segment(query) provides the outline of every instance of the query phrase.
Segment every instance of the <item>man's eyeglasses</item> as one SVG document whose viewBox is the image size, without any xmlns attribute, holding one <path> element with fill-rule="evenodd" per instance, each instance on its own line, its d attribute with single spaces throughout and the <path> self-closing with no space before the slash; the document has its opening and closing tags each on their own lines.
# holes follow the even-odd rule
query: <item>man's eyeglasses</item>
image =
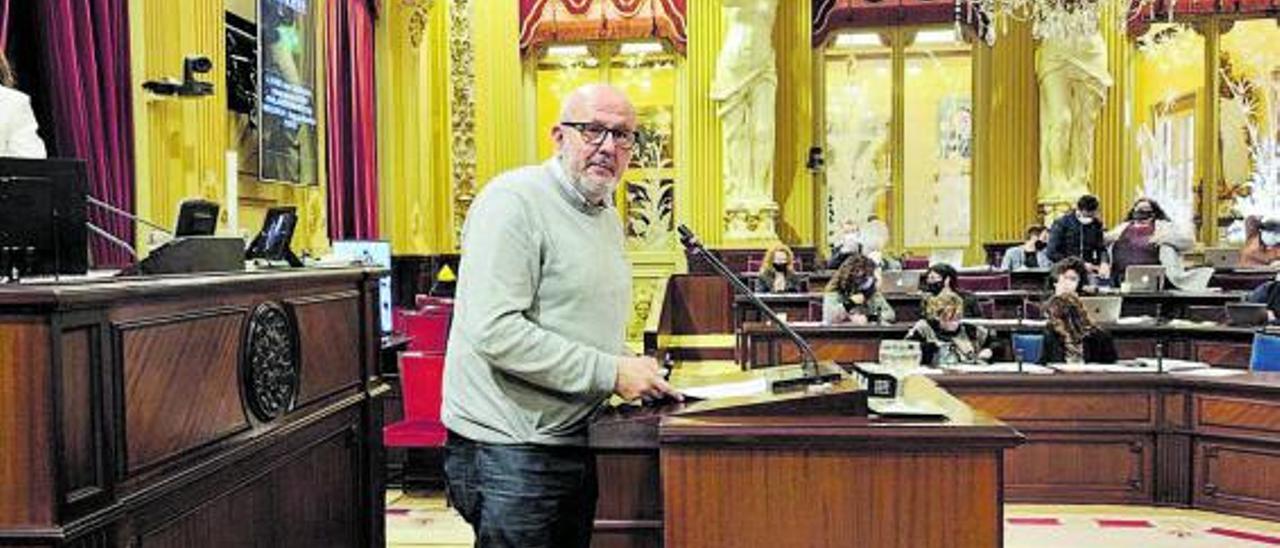
<svg viewBox="0 0 1280 548">
<path fill-rule="evenodd" d="M 560 125 L 570 127 L 576 130 L 580 133 L 587 144 L 595 146 L 603 145 L 607 136 L 612 135 L 615 145 L 622 149 L 629 149 L 635 144 L 635 132 L 631 130 L 618 128 L 610 128 L 601 124 L 588 122 L 561 122 Z"/>
</svg>

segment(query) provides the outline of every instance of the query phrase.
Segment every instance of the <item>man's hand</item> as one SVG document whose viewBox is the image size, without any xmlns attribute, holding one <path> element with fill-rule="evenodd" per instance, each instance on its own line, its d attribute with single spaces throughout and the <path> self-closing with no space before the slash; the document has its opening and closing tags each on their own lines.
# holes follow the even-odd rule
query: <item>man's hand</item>
<svg viewBox="0 0 1280 548">
<path fill-rule="evenodd" d="M 1097 269 L 1096 275 L 1102 278 L 1111 278 L 1111 265 L 1108 263 L 1102 263 Z M 1085 281 L 1082 280 L 1081 285 L 1086 285 Z"/>
<path fill-rule="evenodd" d="M 870 322 L 867 316 L 863 314 L 853 314 L 850 318 L 850 322 L 854 325 L 863 326 L 861 325 L 866 325 Z"/>
<path fill-rule="evenodd" d="M 614 392 L 627 401 L 632 401 L 639 398 L 654 399 L 667 395 L 682 401 L 683 397 L 663 379 L 662 371 L 654 358 L 646 356 L 619 357 Z"/>
<path fill-rule="evenodd" d="M 990 349 L 982 349 L 977 356 L 980 360 L 987 361 L 991 360 L 993 356 L 993 351 Z"/>
</svg>

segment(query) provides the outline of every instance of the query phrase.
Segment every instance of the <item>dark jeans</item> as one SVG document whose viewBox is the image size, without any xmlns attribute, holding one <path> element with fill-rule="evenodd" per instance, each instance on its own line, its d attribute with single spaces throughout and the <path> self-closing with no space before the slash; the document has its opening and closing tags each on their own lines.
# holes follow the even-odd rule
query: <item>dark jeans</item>
<svg viewBox="0 0 1280 548">
<path fill-rule="evenodd" d="M 523 445 L 498 445 L 475 442 L 450 432 L 445 448 L 445 470 L 449 500 L 475 531 L 477 547 L 563 548 L 588 547 L 590 543 L 597 497 L 595 457 L 588 448 Z"/>
</svg>

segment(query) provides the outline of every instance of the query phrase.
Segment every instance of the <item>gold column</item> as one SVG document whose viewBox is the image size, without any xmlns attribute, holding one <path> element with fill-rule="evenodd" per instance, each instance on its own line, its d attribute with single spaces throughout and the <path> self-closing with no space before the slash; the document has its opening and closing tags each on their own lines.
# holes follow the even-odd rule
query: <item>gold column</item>
<svg viewBox="0 0 1280 548">
<path fill-rule="evenodd" d="M 1101 29 L 1107 44 L 1108 69 L 1113 79 L 1113 85 L 1108 89 L 1105 103 L 1100 111 L 1094 138 L 1094 158 L 1091 190 L 1102 201 L 1103 217 L 1108 225 L 1116 223 L 1125 214 L 1138 189 L 1142 187 L 1141 180 L 1132 179 L 1131 160 L 1136 152 L 1135 135 L 1127 121 L 1130 117 L 1130 100 L 1133 95 L 1134 79 L 1130 66 L 1133 49 L 1125 28 L 1114 23 L 1116 5 L 1108 3 L 1101 17 Z"/>
<path fill-rule="evenodd" d="M 680 66 L 681 96 L 677 98 L 677 104 L 684 104 L 678 116 L 677 131 L 677 151 L 681 173 L 677 194 L 677 222 L 686 222 L 710 247 L 722 243 L 723 225 L 723 208 L 721 158 L 721 137 L 716 105 L 710 98 L 711 85 L 715 74 L 716 60 L 724 32 L 719 2 L 714 0 L 694 0 L 688 3 L 688 55 Z"/>
<path fill-rule="evenodd" d="M 973 241 L 967 259 L 974 262 L 982 258 L 982 244 L 989 241 L 1021 239 L 1024 227 L 1038 220 L 1036 215 L 1039 169 L 1039 148 L 1038 91 L 1034 57 L 1035 45 L 1029 25 L 1011 21 L 1008 32 L 1000 35 L 994 47 L 980 46 L 975 49 L 975 170 L 972 211 Z"/>
<path fill-rule="evenodd" d="M 776 117 L 775 182 L 774 199 L 779 204 L 781 213 L 777 223 L 778 236 L 790 245 L 816 245 L 815 205 L 817 188 L 812 174 L 806 167 L 808 148 L 814 144 L 813 127 L 814 52 L 811 46 L 811 2 L 783 0 L 779 5 L 774 34 L 774 42 L 779 73 Z"/>
<path fill-rule="evenodd" d="M 1222 178 L 1221 151 L 1219 133 L 1221 121 L 1219 93 L 1222 84 L 1220 50 L 1220 38 L 1223 33 L 1223 24 L 1230 24 L 1217 18 L 1204 22 L 1203 27 L 1206 80 L 1210 86 L 1201 95 L 1204 122 L 1197 128 L 1200 133 L 1198 139 L 1200 150 L 1197 160 L 1200 178 L 1198 182 L 1202 198 L 1198 213 L 1202 219 L 1200 237 L 1203 242 L 1216 244 L 1220 235 L 1217 224 L 1218 200 L 1217 191 L 1218 183 Z"/>
</svg>

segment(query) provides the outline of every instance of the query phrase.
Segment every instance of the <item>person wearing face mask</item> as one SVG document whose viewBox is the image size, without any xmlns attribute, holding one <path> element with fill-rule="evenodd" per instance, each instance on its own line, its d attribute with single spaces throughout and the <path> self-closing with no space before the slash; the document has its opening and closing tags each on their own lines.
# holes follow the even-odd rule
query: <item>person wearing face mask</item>
<svg viewBox="0 0 1280 548">
<path fill-rule="evenodd" d="M 784 244 L 778 243 L 769 249 L 766 254 L 754 283 L 754 291 L 758 293 L 792 293 L 801 291 L 804 283 L 804 279 L 801 274 L 795 271 L 794 264 L 794 258 L 792 250 Z"/>
<path fill-rule="evenodd" d="M 1060 217 L 1051 226 L 1046 253 L 1049 259 L 1055 263 L 1069 257 L 1077 257 L 1083 261 L 1090 273 L 1105 279 L 1110 277 L 1111 270 L 1110 257 L 1107 251 L 1104 231 L 1099 216 L 1099 200 L 1091 195 L 1085 195 L 1078 200 L 1075 210 Z"/>
<path fill-rule="evenodd" d="M 896 313 L 878 289 L 876 283 L 876 264 L 870 259 L 860 255 L 855 255 L 846 260 L 837 271 L 827 286 L 823 298 L 823 321 L 828 324 L 841 323 L 852 323 L 856 325 L 865 325 L 873 323 L 890 324 L 896 320 Z"/>
<path fill-rule="evenodd" d="M 1170 262 L 1168 277 L 1172 283 L 1180 287 L 1188 282 L 1188 275 L 1181 269 L 1181 254 L 1194 248 L 1195 240 L 1189 229 L 1172 221 L 1156 201 L 1149 198 L 1139 198 L 1133 205 L 1125 220 L 1105 234 L 1106 241 L 1111 244 L 1110 254 L 1112 259 L 1112 284 L 1118 287 L 1123 281 L 1127 267 L 1138 265 L 1157 265 Z M 1208 280 L 1207 275 L 1201 275 L 1206 285 Z M 1168 258 L 1162 261 L 1162 255 Z"/>
<path fill-rule="evenodd" d="M 503 173 L 484 186 L 471 206 L 463 229 L 454 316 L 448 341 L 443 388 L 442 420 L 448 429 L 444 465 L 449 501 L 472 527 L 479 546 L 590 546 L 597 497 L 596 458 L 586 443 L 589 422 L 597 408 L 614 394 L 625 400 L 680 396 L 664 379 L 663 371 L 652 357 L 635 357 L 625 346 L 625 332 L 631 313 L 631 270 L 625 253 L 623 227 L 612 205 L 614 190 L 630 160 L 636 125 L 636 111 L 623 92 L 609 85 L 590 85 L 573 91 L 565 100 L 559 122 L 551 131 L 557 155 L 543 163 Z"/>
<path fill-rule="evenodd" d="M 938 295 L 927 298 L 924 307 L 924 317 L 916 322 L 906 335 L 906 339 L 918 341 L 921 347 L 922 364 L 936 366 L 952 363 L 972 364 L 988 362 L 994 354 L 994 339 L 985 327 L 963 323 L 964 300 L 951 291 L 944 291 Z"/>
<path fill-rule="evenodd" d="M 1280 219 L 1275 217 L 1264 219 L 1254 216 L 1250 216 L 1245 220 L 1246 232 L 1246 240 L 1240 254 L 1239 266 L 1243 268 L 1255 268 L 1280 267 Z"/>
<path fill-rule="evenodd" d="M 1048 232 L 1043 226 L 1035 225 L 1027 228 L 1025 235 L 1026 239 L 1023 244 L 1008 249 L 1004 254 L 1001 265 L 1001 270 L 1009 271 L 1027 269 L 1038 269 L 1049 268 L 1052 264 L 1049 259 L 1046 250 L 1048 246 Z"/>
<path fill-rule="evenodd" d="M 982 318 L 983 316 L 978 300 L 973 294 L 959 290 L 955 286 L 958 275 L 957 270 L 949 264 L 943 263 L 935 263 L 926 271 L 924 282 L 921 288 L 924 293 L 926 299 L 931 296 L 937 296 L 945 291 L 957 294 L 964 302 L 964 316 L 972 318 Z"/>
</svg>

